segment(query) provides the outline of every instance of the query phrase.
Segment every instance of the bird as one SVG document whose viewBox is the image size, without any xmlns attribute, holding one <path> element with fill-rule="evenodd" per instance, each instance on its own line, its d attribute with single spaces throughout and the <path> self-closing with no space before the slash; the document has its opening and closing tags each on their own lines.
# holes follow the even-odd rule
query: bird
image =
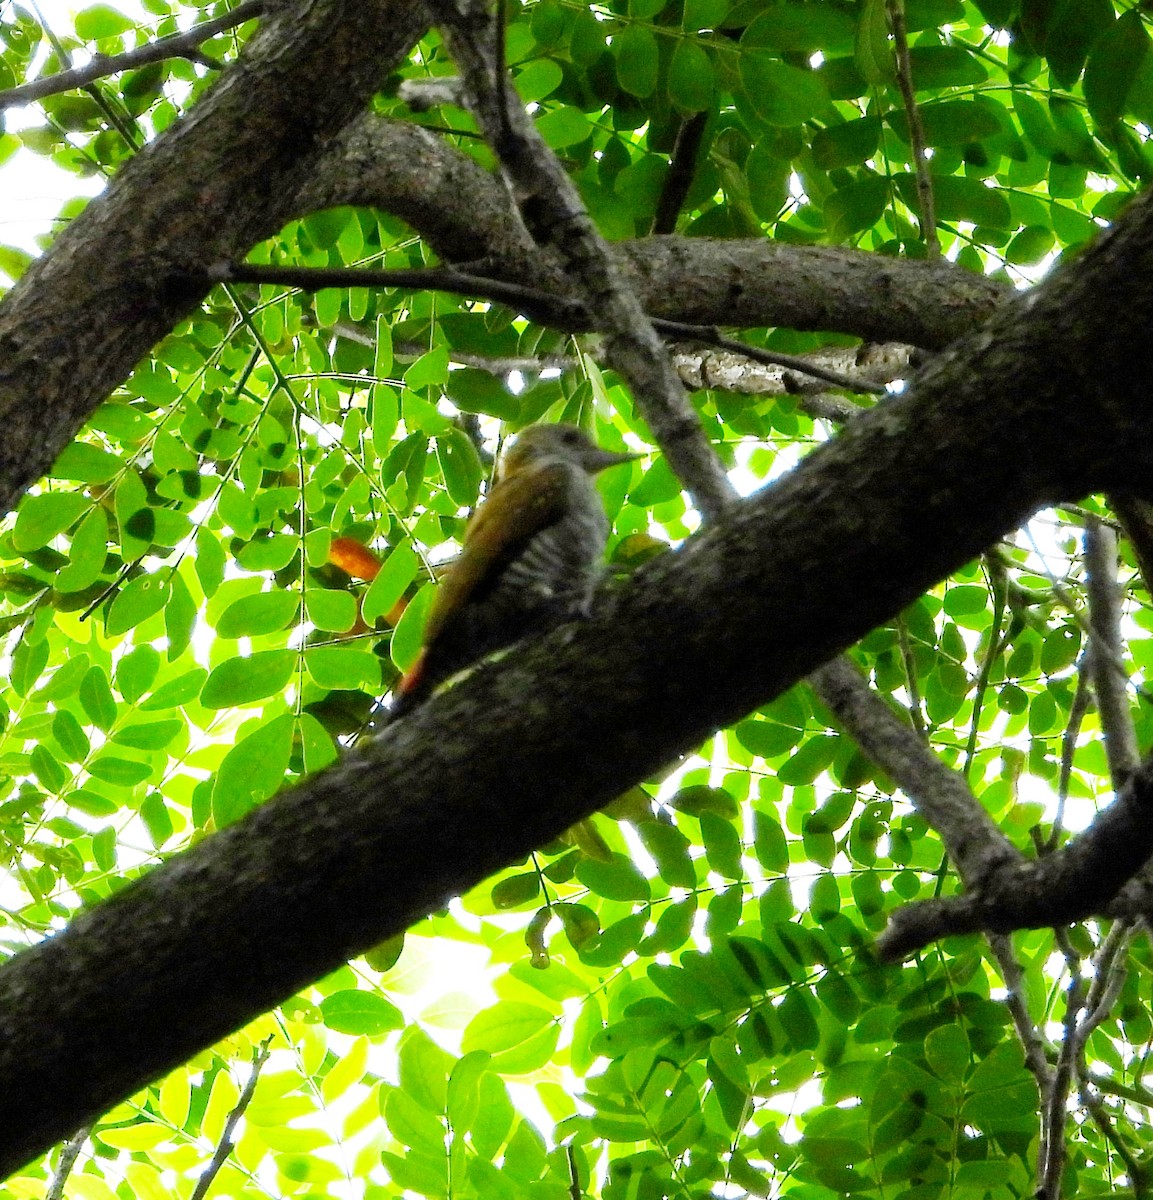
<svg viewBox="0 0 1153 1200">
<path fill-rule="evenodd" d="M 579 427 L 569 424 L 539 424 L 526 428 L 502 457 L 495 485 L 467 524 L 460 554 L 439 583 L 426 620 L 422 652 L 397 686 L 389 719 L 405 714 L 428 698 L 440 684 L 482 658 L 525 638 L 586 614 L 601 573 L 609 526 L 593 479 L 601 470 L 642 457 L 637 454 L 601 449 Z"/>
</svg>

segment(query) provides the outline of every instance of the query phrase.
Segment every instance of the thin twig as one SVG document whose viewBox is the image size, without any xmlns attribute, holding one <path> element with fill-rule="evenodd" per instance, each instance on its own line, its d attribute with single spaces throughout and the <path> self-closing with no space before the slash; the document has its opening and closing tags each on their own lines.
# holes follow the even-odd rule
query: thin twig
<svg viewBox="0 0 1153 1200">
<path fill-rule="evenodd" d="M 999 565 L 996 559 L 991 559 L 986 563 L 994 602 L 993 620 L 988 631 L 988 641 L 978 678 L 974 697 L 972 718 L 964 759 L 963 774 L 968 778 L 976 753 L 980 719 L 991 676 L 993 666 L 1001 650 L 1001 633 L 1007 600 L 1005 572 L 997 570 Z"/>
<path fill-rule="evenodd" d="M 210 1162 L 198 1180 L 189 1200 L 203 1200 L 215 1178 L 222 1168 L 234 1147 L 232 1136 L 241 1117 L 253 1098 L 261 1070 L 269 1057 L 271 1038 L 267 1038 L 254 1053 L 251 1071 L 247 1082 L 236 1104 L 226 1120 L 220 1139 Z"/>
<path fill-rule="evenodd" d="M 1005 1002 L 1024 1052 L 1026 1068 L 1033 1074 L 1042 1095 L 1047 1093 L 1052 1084 L 1053 1073 L 1048 1061 L 1044 1044 L 1036 1026 L 1029 1015 L 1025 999 L 1024 973 L 1013 951 L 1010 936 L 1001 934 L 990 934 L 987 940 L 998 963 L 1007 994 Z"/>
<path fill-rule="evenodd" d="M 920 213 L 921 231 L 929 257 L 937 257 L 941 253 L 936 225 L 934 197 L 924 130 L 915 96 L 904 11 L 902 0 L 886 0 L 886 10 L 894 40 L 896 76 L 908 123 L 913 156 Z"/>
<path fill-rule="evenodd" d="M 1112 662 L 1123 662 L 1123 644 L 1121 634 L 1122 604 L 1117 572 L 1117 537 L 1113 530 L 1091 518 L 1085 525 L 1084 552 L 1088 576 L 1087 593 L 1094 652 L 1091 657 L 1094 686 L 1112 783 L 1115 789 L 1120 788 L 1138 765 L 1140 756 L 1134 724 L 1129 707 L 1127 689 L 1128 679 L 1113 668 Z"/>
<path fill-rule="evenodd" d="M 1055 930 L 1056 939 L 1065 955 L 1070 974 L 1064 1022 L 1064 1034 L 1058 1056 L 1057 1066 L 1048 1093 L 1042 1095 L 1042 1136 L 1038 1164 L 1038 1187 L 1035 1194 L 1038 1200 L 1059 1200 L 1061 1179 L 1066 1157 L 1064 1130 L 1067 1117 L 1067 1100 L 1074 1076 L 1076 1063 L 1076 1028 L 1085 1000 L 1085 985 L 1081 970 L 1081 960 L 1072 946 L 1065 930 Z"/>
<path fill-rule="evenodd" d="M 0 92 L 0 110 L 33 102 L 49 96 L 83 87 L 99 79 L 153 62 L 179 57 L 214 66 L 218 65 L 199 52 L 199 45 L 217 34 L 262 14 L 265 7 L 265 0 L 246 0 L 228 13 L 198 25 L 182 33 L 159 39 L 144 46 L 115 55 L 97 54 L 84 66 L 56 73 Z"/>
<path fill-rule="evenodd" d="M 1057 848 L 1063 823 L 1077 741 L 1084 716 L 1088 708 L 1091 693 L 1089 685 L 1091 652 L 1091 647 L 1082 657 L 1077 670 L 1077 687 L 1070 709 L 1069 717 L 1063 739 L 1054 818 L 1051 833 L 1045 848 L 1048 853 Z"/>
<path fill-rule="evenodd" d="M 570 1176 L 569 1195 L 571 1200 L 581 1200 L 583 1193 L 580 1185 L 578 1165 L 576 1161 L 573 1145 L 570 1141 L 565 1146 L 566 1154 L 569 1166 Z"/>
<path fill-rule="evenodd" d="M 896 622 L 896 627 L 905 676 L 905 684 L 909 697 L 908 711 L 912 725 L 921 737 L 926 737 L 926 725 L 923 712 L 923 702 L 916 674 L 916 662 L 912 646 L 909 639 L 908 624 L 903 615 L 899 615 Z"/>
<path fill-rule="evenodd" d="M 59 1164 L 45 1196 L 45 1200 L 63 1200 L 65 1184 L 90 1133 L 90 1128 L 86 1126 L 78 1130 L 63 1146 Z"/>
<path fill-rule="evenodd" d="M 1094 973 L 1085 1004 L 1085 1015 L 1078 1024 L 1076 1052 L 1084 1067 L 1083 1057 L 1086 1043 L 1093 1031 L 1110 1015 L 1124 985 L 1127 974 L 1127 951 L 1135 926 L 1133 921 L 1120 920 L 1115 922 L 1093 957 Z"/>
<path fill-rule="evenodd" d="M 669 170 L 663 182 L 650 231 L 650 235 L 665 235 L 675 232 L 677 219 L 684 203 L 696 172 L 698 157 L 710 113 L 702 111 L 685 119 L 678 130 L 670 158 Z"/>
<path fill-rule="evenodd" d="M 552 325 L 572 333 L 595 325 L 582 303 L 529 287 L 450 267 L 380 269 L 283 267 L 220 262 L 211 265 L 206 272 L 212 282 L 276 284 L 314 291 L 329 288 L 367 287 L 414 288 L 445 291 L 516 306 L 524 306 L 529 314 L 546 312 Z M 828 369 L 806 358 L 750 346 L 722 335 L 716 327 L 700 326 L 653 317 L 650 325 L 663 336 L 685 339 L 737 353 L 759 363 L 782 367 L 847 390 L 878 395 L 886 394 L 886 387 Z"/>
</svg>

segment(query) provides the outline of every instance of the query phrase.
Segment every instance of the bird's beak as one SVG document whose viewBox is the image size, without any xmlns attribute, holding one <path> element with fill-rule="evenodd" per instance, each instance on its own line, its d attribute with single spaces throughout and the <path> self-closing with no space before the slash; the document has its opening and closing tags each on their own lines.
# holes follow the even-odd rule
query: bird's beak
<svg viewBox="0 0 1153 1200">
<path fill-rule="evenodd" d="M 584 464 L 589 473 L 596 473 L 615 465 L 633 461 L 645 456 L 640 453 L 608 451 L 598 447 L 584 457 Z"/>
</svg>

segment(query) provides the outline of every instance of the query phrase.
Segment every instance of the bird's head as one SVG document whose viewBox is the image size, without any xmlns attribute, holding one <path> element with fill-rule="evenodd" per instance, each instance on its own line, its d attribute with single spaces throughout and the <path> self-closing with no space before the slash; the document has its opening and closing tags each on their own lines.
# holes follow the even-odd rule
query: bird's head
<svg viewBox="0 0 1153 1200">
<path fill-rule="evenodd" d="M 515 443 L 503 456 L 501 474 L 503 478 L 529 467 L 535 467 L 547 460 L 559 460 L 579 467 L 590 475 L 617 464 L 635 460 L 642 456 L 634 453 L 608 451 L 599 447 L 577 426 L 569 424 L 540 424 L 529 427 L 517 436 Z"/>
</svg>

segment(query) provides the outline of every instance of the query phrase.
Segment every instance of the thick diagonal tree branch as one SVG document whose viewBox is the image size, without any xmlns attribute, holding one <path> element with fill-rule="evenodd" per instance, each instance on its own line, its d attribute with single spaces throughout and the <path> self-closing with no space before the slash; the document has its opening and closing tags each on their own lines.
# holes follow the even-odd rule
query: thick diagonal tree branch
<svg viewBox="0 0 1153 1200">
<path fill-rule="evenodd" d="M 1112 234 L 938 361 L 903 395 L 857 418 L 792 472 L 602 598 L 591 619 L 524 646 L 453 687 L 346 758 L 153 871 L 0 969 L 0 1170 L 11 1170 L 162 1072 L 550 838 L 706 737 L 791 686 L 1053 500 L 1150 479 L 1153 455 L 1145 418 L 1153 348 L 1142 327 L 1153 299 L 1153 200 L 1141 199 Z M 1146 772 L 1139 772 L 1132 802 L 1143 802 Z"/>
<path fill-rule="evenodd" d="M 428 27 L 423 9 L 409 0 L 283 0 L 273 5 L 242 55 L 184 120 L 142 151 L 59 237 L 49 253 L 34 263 L 0 305 L 0 415 L 6 432 L 0 451 L 0 509 L 9 510 L 23 489 L 43 475 L 92 410 L 207 292 L 207 282 L 189 285 L 188 270 L 214 260 L 242 257 L 257 242 L 275 233 L 291 215 L 294 199 L 338 133 L 364 109 L 386 75 Z"/>
</svg>

